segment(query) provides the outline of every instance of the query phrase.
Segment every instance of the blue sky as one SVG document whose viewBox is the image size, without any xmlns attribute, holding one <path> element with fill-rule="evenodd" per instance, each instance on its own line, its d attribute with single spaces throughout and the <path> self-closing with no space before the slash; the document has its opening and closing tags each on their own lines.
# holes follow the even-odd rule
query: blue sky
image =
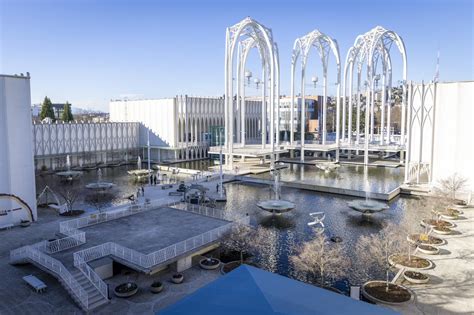
<svg viewBox="0 0 474 315">
<path fill-rule="evenodd" d="M 55 102 L 69 101 L 75 106 L 107 110 L 109 100 L 124 95 L 137 95 L 148 98 L 173 96 L 178 94 L 222 96 L 224 88 L 224 61 L 225 29 L 247 16 L 251 16 L 271 29 L 280 51 L 282 94 L 290 94 L 290 57 L 294 40 L 316 28 L 338 40 L 342 60 L 357 35 L 364 33 L 377 25 L 396 31 L 404 39 L 407 50 L 409 81 L 431 80 L 434 76 L 437 50 L 440 49 L 440 77 L 441 81 L 473 80 L 473 0 L 333 1 L 274 1 L 243 0 L 231 1 L 170 1 L 12 0 L 0 0 L 0 73 L 10 74 L 30 71 L 31 75 L 32 103 L 38 103 L 47 95 Z M 249 68 L 256 73 L 257 53 L 249 59 Z M 394 49 L 395 62 L 399 57 Z"/>
</svg>

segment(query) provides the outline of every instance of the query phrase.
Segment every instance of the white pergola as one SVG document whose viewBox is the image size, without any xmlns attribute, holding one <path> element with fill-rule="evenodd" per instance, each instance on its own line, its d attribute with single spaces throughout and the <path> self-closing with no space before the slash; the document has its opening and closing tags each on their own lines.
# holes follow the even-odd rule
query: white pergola
<svg viewBox="0 0 474 315">
<path fill-rule="evenodd" d="M 318 30 L 314 30 L 306 35 L 295 40 L 293 48 L 291 68 L 291 94 L 290 117 L 290 142 L 293 147 L 294 143 L 294 117 L 295 95 L 295 72 L 298 59 L 301 56 L 301 84 L 300 88 L 301 100 L 301 145 L 301 160 L 304 161 L 304 154 L 305 142 L 304 138 L 305 132 L 305 77 L 307 61 L 312 48 L 314 47 L 321 59 L 323 74 L 323 87 L 322 122 L 322 145 L 326 145 L 327 131 L 326 121 L 327 113 L 327 78 L 329 55 L 333 54 L 336 61 L 337 80 L 336 123 L 336 146 L 339 142 L 340 84 L 341 71 L 339 50 L 337 41 L 326 35 Z M 339 150 L 336 150 L 336 158 L 338 161 L 339 155 Z"/>
<path fill-rule="evenodd" d="M 226 164 L 231 168 L 233 163 L 234 135 L 236 142 L 240 140 L 240 147 L 245 147 L 245 86 L 244 82 L 245 76 L 245 69 L 248 55 L 251 49 L 256 48 L 260 55 L 262 70 L 262 112 L 261 125 L 262 139 L 261 148 L 265 149 L 269 141 L 272 151 L 275 144 L 279 143 L 279 83 L 279 59 L 277 46 L 274 42 L 271 30 L 251 18 L 249 17 L 226 29 L 225 81 L 225 145 L 227 156 Z M 234 74 L 236 82 L 236 102 L 234 102 Z M 234 69 L 236 47 L 237 53 L 236 69 Z M 270 117 L 266 117 L 269 111 Z M 237 113 L 236 118 L 233 113 Z"/>
<path fill-rule="evenodd" d="M 391 124 L 390 105 L 392 82 L 392 63 L 390 53 L 391 46 L 395 43 L 402 57 L 403 66 L 402 73 L 402 86 L 403 90 L 402 97 L 401 130 L 400 138 L 396 144 L 400 149 L 405 145 L 406 111 L 407 60 L 405 46 L 401 37 L 393 31 L 377 26 L 368 32 L 357 37 L 353 46 L 349 49 L 346 59 L 344 71 L 343 103 L 341 137 L 341 141 L 350 147 L 353 143 L 353 127 L 352 120 L 354 95 L 356 102 L 356 117 L 355 144 L 358 149 L 362 134 L 360 130 L 362 83 L 365 85 L 366 101 L 364 141 L 364 164 L 368 165 L 368 158 L 369 144 L 374 142 L 375 94 L 376 84 L 381 77 L 382 80 L 381 109 L 381 127 L 377 145 L 380 147 L 392 145 L 390 132 Z M 355 64 L 357 73 L 356 94 L 353 93 L 353 79 Z M 366 68 L 366 77 L 363 83 L 362 73 L 364 64 Z M 346 97 L 348 91 L 348 112 L 346 114 Z M 377 67 L 381 62 L 381 73 L 377 72 Z M 387 110 L 387 117 L 384 116 Z"/>
</svg>

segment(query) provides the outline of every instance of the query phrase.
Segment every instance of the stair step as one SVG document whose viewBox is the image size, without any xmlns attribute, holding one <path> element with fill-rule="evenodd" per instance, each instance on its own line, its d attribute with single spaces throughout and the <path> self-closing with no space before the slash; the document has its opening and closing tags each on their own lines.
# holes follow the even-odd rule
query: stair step
<svg viewBox="0 0 474 315">
<path fill-rule="evenodd" d="M 89 304 L 89 305 L 101 300 L 102 300 L 106 299 L 101 295 L 99 293 L 99 295 L 91 297 L 88 298 Z"/>
<path fill-rule="evenodd" d="M 104 298 L 104 299 L 98 301 L 93 303 L 89 303 L 89 310 L 92 310 L 100 306 L 109 302 L 109 300 L 108 300 Z"/>
</svg>

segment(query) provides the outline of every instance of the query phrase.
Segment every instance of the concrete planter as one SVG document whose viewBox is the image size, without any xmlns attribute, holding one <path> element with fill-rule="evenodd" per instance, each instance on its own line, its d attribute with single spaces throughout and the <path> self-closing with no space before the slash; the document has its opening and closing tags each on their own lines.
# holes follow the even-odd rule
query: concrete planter
<svg viewBox="0 0 474 315">
<path fill-rule="evenodd" d="M 175 274 L 171 277 L 171 281 L 176 284 L 179 284 L 183 282 L 184 280 L 184 276 L 181 274 Z"/>
<path fill-rule="evenodd" d="M 404 301 L 397 302 L 391 301 L 386 301 L 376 297 L 370 294 L 367 289 L 367 286 L 374 285 L 386 286 L 386 281 L 379 281 L 375 280 L 377 281 L 369 281 L 365 283 L 361 286 L 361 294 L 367 299 L 375 303 L 378 303 L 390 305 L 401 305 L 405 304 L 409 302 L 413 299 L 413 294 L 410 289 L 407 288 L 403 286 L 394 284 L 390 284 L 391 287 L 394 287 L 399 288 L 407 292 L 410 296 L 410 298 Z"/>
<path fill-rule="evenodd" d="M 215 258 L 207 258 L 200 260 L 199 264 L 202 269 L 211 270 L 213 270 L 219 268 L 220 264 L 220 260 Z"/>
<path fill-rule="evenodd" d="M 444 235 L 448 235 L 452 233 L 452 230 L 448 228 L 445 228 L 441 229 L 437 227 L 433 227 L 433 232 L 435 232 L 437 234 Z"/>
<path fill-rule="evenodd" d="M 405 271 L 403 274 L 404 279 L 410 282 L 410 283 L 419 284 L 424 284 L 430 281 L 428 280 L 430 279 L 428 275 L 411 271 Z M 417 278 L 413 276 L 416 274 L 420 275 L 422 276 Z"/>
<path fill-rule="evenodd" d="M 162 283 L 158 281 L 154 282 L 153 282 L 150 287 L 151 292 L 157 294 L 155 293 L 159 293 L 162 292 L 164 287 Z"/>
<path fill-rule="evenodd" d="M 433 246 L 427 245 L 422 245 L 418 246 L 418 251 L 425 254 L 431 255 L 435 255 L 439 253 L 439 248 Z"/>
<path fill-rule="evenodd" d="M 138 290 L 138 285 L 135 283 L 131 282 L 127 282 L 119 285 L 114 289 L 114 294 L 118 297 L 125 298 L 130 297 L 136 294 Z"/>
<path fill-rule="evenodd" d="M 389 263 L 396 268 L 400 269 L 404 268 L 408 270 L 422 270 L 431 269 L 433 266 L 433 262 L 428 259 L 413 255 L 411 255 L 412 260 L 413 259 L 417 259 L 426 261 L 428 264 L 428 266 L 420 267 L 412 267 L 401 264 L 395 262 L 394 257 L 397 255 L 392 255 L 388 257 L 388 259 Z"/>
</svg>

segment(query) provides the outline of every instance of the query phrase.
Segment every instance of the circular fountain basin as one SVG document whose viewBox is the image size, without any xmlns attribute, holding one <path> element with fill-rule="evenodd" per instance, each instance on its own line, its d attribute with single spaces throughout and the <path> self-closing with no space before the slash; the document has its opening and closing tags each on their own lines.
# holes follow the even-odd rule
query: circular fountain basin
<svg viewBox="0 0 474 315">
<path fill-rule="evenodd" d="M 83 172 L 79 171 L 75 171 L 69 170 L 67 171 L 65 171 L 57 172 L 56 175 L 62 178 L 64 178 L 70 180 L 77 178 L 81 176 L 82 176 Z"/>
<path fill-rule="evenodd" d="M 364 214 L 370 214 L 378 212 L 385 210 L 389 208 L 387 204 L 378 201 L 372 200 L 363 200 L 358 199 L 348 202 L 348 206 L 354 210 L 355 210 Z"/>
<path fill-rule="evenodd" d="M 263 210 L 274 213 L 282 213 L 287 212 L 295 208 L 295 204 L 292 202 L 284 200 L 278 200 L 274 199 L 276 200 L 267 200 L 256 203 L 258 207 Z"/>
<path fill-rule="evenodd" d="M 94 183 L 90 183 L 85 186 L 88 189 L 98 191 L 104 191 L 108 190 L 114 186 L 116 186 L 112 183 L 106 182 L 96 182 Z"/>
</svg>

